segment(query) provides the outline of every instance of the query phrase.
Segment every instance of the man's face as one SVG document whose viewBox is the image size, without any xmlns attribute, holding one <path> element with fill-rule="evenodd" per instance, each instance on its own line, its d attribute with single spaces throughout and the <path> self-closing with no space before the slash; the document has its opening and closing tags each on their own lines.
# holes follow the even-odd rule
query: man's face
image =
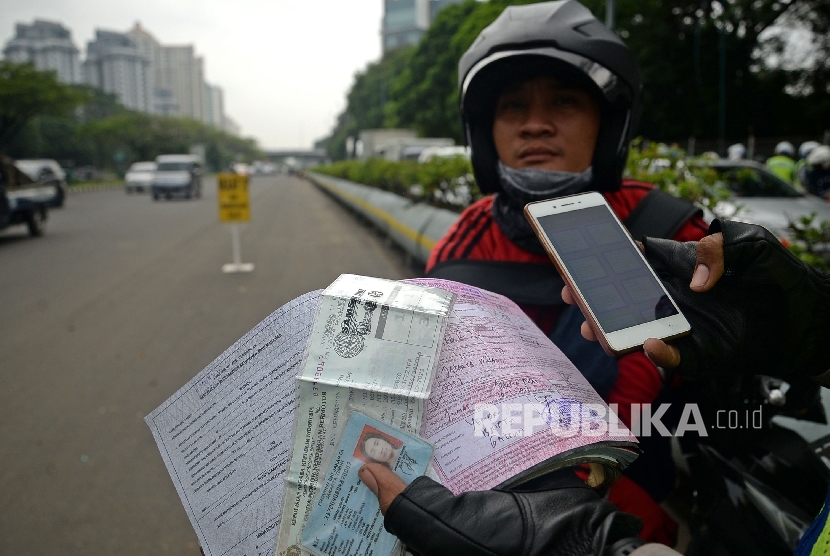
<svg viewBox="0 0 830 556">
<path fill-rule="evenodd" d="M 509 86 L 500 96 L 496 104 L 493 131 L 494 142 L 500 160 L 507 166 L 513 168 L 524 168 L 531 167 L 539 169 L 575 172 L 585 171 L 591 164 L 600 124 L 600 107 L 593 95 L 587 91 L 565 84 L 550 76 L 541 76 Z"/>
<path fill-rule="evenodd" d="M 394 453 L 394 448 L 386 441 L 379 438 L 373 437 L 366 440 L 364 444 L 364 450 L 367 456 L 372 459 L 381 462 L 390 462 L 391 459 Z"/>
</svg>

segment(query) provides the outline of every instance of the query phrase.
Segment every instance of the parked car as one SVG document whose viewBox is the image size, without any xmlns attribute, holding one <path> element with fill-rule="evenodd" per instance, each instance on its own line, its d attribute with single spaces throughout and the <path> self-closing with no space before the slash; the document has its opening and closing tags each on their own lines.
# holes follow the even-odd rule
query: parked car
<svg viewBox="0 0 830 556">
<path fill-rule="evenodd" d="M 53 189 L 49 187 L 43 187 L 16 166 L 13 160 L 4 156 L 0 156 L 0 230 L 11 226 L 25 224 L 30 236 L 39 236 L 44 233 L 48 212 L 49 202 L 53 195 Z"/>
<path fill-rule="evenodd" d="M 789 238 L 791 233 L 787 228 L 789 221 L 815 213 L 817 222 L 830 220 L 830 204 L 818 197 L 800 192 L 796 188 L 768 170 L 764 165 L 754 161 L 717 159 L 718 160 L 695 160 L 692 165 L 709 167 L 715 170 L 735 196 L 727 202 L 721 203 L 716 207 L 718 214 L 735 220 L 764 226 L 780 238 Z"/>
<path fill-rule="evenodd" d="M 62 207 L 65 203 L 67 191 L 66 175 L 64 171 L 56 161 L 52 159 L 29 159 L 25 160 L 17 160 L 15 165 L 23 172 L 36 183 L 42 187 L 48 188 L 53 192 L 48 201 L 48 205 L 52 207 Z"/>
<path fill-rule="evenodd" d="M 419 163 L 425 163 L 435 158 L 450 158 L 458 156 L 462 156 L 468 160 L 470 159 L 470 148 L 465 146 L 433 146 L 424 148 L 420 153 L 417 159 Z"/>
<path fill-rule="evenodd" d="M 131 165 L 125 176 L 125 189 L 127 193 L 148 191 L 151 189 L 157 166 L 155 162 L 136 162 Z"/>
<path fill-rule="evenodd" d="M 188 199 L 201 197 L 201 166 L 199 157 L 192 155 L 161 155 L 156 158 L 156 169 L 152 183 L 151 190 L 154 201 L 163 196 L 168 199 L 175 195 L 181 195 Z"/>
<path fill-rule="evenodd" d="M 112 178 L 111 172 L 99 169 L 93 166 L 82 166 L 71 169 L 69 177 L 70 181 L 82 182 L 96 180 L 106 180 Z"/>
<path fill-rule="evenodd" d="M 239 162 L 241 163 L 236 163 L 232 164 L 231 168 L 234 173 L 240 175 L 244 175 L 248 176 L 252 174 L 251 168 L 248 164 Z"/>
<path fill-rule="evenodd" d="M 249 167 L 250 175 L 272 175 L 276 173 L 277 169 L 276 165 L 270 162 L 257 160 L 251 163 Z"/>
</svg>

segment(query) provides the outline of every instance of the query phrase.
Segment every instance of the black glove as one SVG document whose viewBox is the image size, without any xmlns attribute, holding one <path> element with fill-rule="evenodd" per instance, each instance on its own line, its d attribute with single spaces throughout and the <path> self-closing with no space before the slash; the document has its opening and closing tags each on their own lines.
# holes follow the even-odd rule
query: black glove
<svg viewBox="0 0 830 556">
<path fill-rule="evenodd" d="M 723 370 L 742 369 L 746 372 L 788 378 L 794 373 L 805 373 L 813 377 L 830 369 L 830 351 L 826 347 L 830 333 L 830 277 L 795 257 L 770 233 L 762 227 L 736 222 L 714 220 L 708 233 L 723 232 L 725 274 L 708 293 L 695 293 L 689 287 L 696 260 L 695 244 L 650 238 L 644 239 L 645 255 L 692 326 L 692 334 L 672 342 L 680 351 L 682 363 L 674 370 L 682 375 L 696 377 Z"/>
<path fill-rule="evenodd" d="M 614 505 L 602 498 L 575 475 L 572 469 L 564 469 L 545 476 L 514 490 L 494 490 L 464 493 L 456 497 L 447 489 L 427 477 L 421 477 L 412 482 L 389 506 L 384 523 L 386 530 L 395 535 L 411 549 L 425 556 L 449 555 L 453 556 L 502 555 L 603 555 L 607 545 L 628 537 L 635 537 L 643 525 L 639 518 L 618 511 Z"/>
</svg>

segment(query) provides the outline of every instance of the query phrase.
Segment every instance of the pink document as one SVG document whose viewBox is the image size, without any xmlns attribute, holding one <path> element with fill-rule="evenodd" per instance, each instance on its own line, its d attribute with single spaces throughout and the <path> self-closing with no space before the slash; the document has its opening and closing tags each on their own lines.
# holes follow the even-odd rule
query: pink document
<svg viewBox="0 0 830 556">
<path fill-rule="evenodd" d="M 576 368 L 515 303 L 500 295 L 452 281 L 415 278 L 414 283 L 446 289 L 456 294 L 457 298 L 449 319 L 422 428 L 422 436 L 435 446 L 433 470 L 438 479 L 454 493 L 516 484 L 555 468 L 587 462 L 601 462 L 613 475 L 633 460 L 638 452 L 634 438 Z"/>
</svg>

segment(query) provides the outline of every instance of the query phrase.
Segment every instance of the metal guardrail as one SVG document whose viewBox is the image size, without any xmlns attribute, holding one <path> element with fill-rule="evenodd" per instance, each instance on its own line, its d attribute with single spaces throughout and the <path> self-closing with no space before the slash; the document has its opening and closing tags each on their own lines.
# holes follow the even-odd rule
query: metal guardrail
<svg viewBox="0 0 830 556">
<path fill-rule="evenodd" d="M 415 202 L 390 192 L 313 172 L 306 172 L 306 177 L 316 185 L 331 195 L 340 202 L 364 217 L 419 263 L 425 264 L 433 247 L 446 233 L 459 216 L 456 212 Z"/>
</svg>

